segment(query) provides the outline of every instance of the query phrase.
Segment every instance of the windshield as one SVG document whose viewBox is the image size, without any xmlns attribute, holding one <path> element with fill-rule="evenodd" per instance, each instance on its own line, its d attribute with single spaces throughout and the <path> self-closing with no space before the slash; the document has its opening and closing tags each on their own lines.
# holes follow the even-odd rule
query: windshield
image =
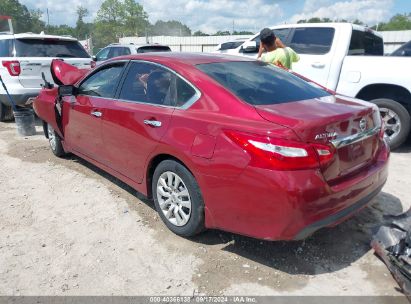
<svg viewBox="0 0 411 304">
<path fill-rule="evenodd" d="M 51 57 L 74 58 L 90 58 L 90 56 L 84 49 L 78 41 L 70 41 L 55 39 L 16 39 L 15 45 L 16 51 L 16 56 L 21 57 Z"/>
<path fill-rule="evenodd" d="M 286 71 L 269 64 L 258 61 L 251 61 L 249 62 L 229 62 L 202 64 L 195 66 L 199 69 L 218 82 L 238 97 L 250 104 L 255 105 L 267 105 L 285 103 L 295 101 L 324 97 L 330 94 L 323 90 L 316 87 Z"/>
</svg>

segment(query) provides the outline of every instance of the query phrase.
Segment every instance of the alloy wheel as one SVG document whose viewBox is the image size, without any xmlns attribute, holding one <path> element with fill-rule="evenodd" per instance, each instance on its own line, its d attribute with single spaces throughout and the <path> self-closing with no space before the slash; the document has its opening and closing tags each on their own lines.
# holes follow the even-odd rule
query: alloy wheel
<svg viewBox="0 0 411 304">
<path fill-rule="evenodd" d="M 190 220 L 192 205 L 190 195 L 186 186 L 181 178 L 175 172 L 167 171 L 162 173 L 157 182 L 157 197 L 159 205 L 166 219 L 172 224 L 176 226 L 184 226 Z"/>
<path fill-rule="evenodd" d="M 396 137 L 397 137 L 401 130 L 401 121 L 398 114 L 396 113 L 392 110 L 387 108 L 380 108 L 380 113 L 382 118 L 384 122 L 385 134 L 385 136 L 392 140 Z"/>
</svg>

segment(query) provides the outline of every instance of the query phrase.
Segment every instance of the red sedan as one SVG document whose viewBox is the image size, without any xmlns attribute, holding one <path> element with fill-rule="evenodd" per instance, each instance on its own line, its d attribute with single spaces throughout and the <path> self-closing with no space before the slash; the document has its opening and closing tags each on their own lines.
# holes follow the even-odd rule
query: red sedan
<svg viewBox="0 0 411 304">
<path fill-rule="evenodd" d="M 35 111 L 44 122 L 45 132 L 53 152 L 58 156 L 71 152 L 101 168 L 153 199 L 159 214 L 170 230 L 181 236 L 192 236 L 207 228 L 215 228 L 263 239 L 274 240 L 303 239 L 322 227 L 334 226 L 367 205 L 380 191 L 386 181 L 389 151 L 384 139 L 379 112 L 374 105 L 331 93 L 286 71 L 264 63 L 246 58 L 186 53 L 158 53 L 121 57 L 107 62 L 92 71 L 79 70 L 61 61 L 54 61 L 52 67 L 53 78 L 59 87 L 43 89 L 34 104 Z"/>
</svg>

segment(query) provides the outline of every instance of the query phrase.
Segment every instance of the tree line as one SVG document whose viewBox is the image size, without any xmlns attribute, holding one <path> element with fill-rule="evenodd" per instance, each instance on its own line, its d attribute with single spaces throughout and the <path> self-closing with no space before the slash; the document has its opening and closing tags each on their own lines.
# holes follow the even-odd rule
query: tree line
<svg viewBox="0 0 411 304">
<path fill-rule="evenodd" d="M 198 30 L 194 32 L 186 25 L 176 20 L 165 21 L 159 20 L 153 24 L 149 23 L 148 15 L 142 5 L 132 0 L 105 0 L 101 5 L 93 22 L 86 22 L 85 19 L 89 14 L 88 9 L 82 6 L 78 6 L 76 10 L 77 17 L 75 26 L 70 26 L 65 24 L 59 25 L 50 25 L 42 21 L 43 12 L 39 10 L 30 10 L 18 0 L 0 0 L 0 15 L 7 15 L 12 17 L 15 32 L 31 32 L 38 33 L 42 31 L 48 34 L 63 35 L 70 35 L 81 40 L 91 36 L 93 40 L 94 51 L 116 41 L 121 37 L 128 36 L 154 36 L 158 35 L 173 36 L 208 36 L 208 34 Z M 371 27 L 380 31 L 389 30 L 411 30 L 411 13 L 394 15 L 387 23 L 381 23 Z M 332 20 L 329 18 L 310 18 L 312 19 L 298 21 L 298 23 L 331 22 L 337 21 L 342 22 L 350 22 L 346 20 Z M 212 35 L 250 35 L 254 32 L 244 31 L 218 31 Z M 354 20 L 353 23 L 364 25 L 360 20 Z"/>
</svg>

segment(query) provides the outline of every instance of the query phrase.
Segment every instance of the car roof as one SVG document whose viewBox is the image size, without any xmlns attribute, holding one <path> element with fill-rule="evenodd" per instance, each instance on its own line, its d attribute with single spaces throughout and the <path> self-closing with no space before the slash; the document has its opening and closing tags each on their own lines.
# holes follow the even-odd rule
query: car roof
<svg viewBox="0 0 411 304">
<path fill-rule="evenodd" d="M 50 35 L 44 34 L 26 33 L 21 33 L 17 34 L 8 34 L 0 35 L 0 40 L 1 38 L 8 39 L 14 39 L 12 38 L 19 39 L 25 38 L 38 39 L 56 39 L 68 41 L 77 41 L 77 39 L 71 36 L 64 36 Z"/>
<path fill-rule="evenodd" d="M 188 65 L 192 65 L 212 63 L 226 62 L 251 61 L 255 61 L 255 59 L 246 57 L 229 55 L 223 54 L 200 53 L 180 52 L 158 52 L 154 53 L 146 53 L 116 57 L 116 60 L 122 59 L 133 60 L 144 60 L 167 64 L 171 62 L 183 64 Z"/>
</svg>

